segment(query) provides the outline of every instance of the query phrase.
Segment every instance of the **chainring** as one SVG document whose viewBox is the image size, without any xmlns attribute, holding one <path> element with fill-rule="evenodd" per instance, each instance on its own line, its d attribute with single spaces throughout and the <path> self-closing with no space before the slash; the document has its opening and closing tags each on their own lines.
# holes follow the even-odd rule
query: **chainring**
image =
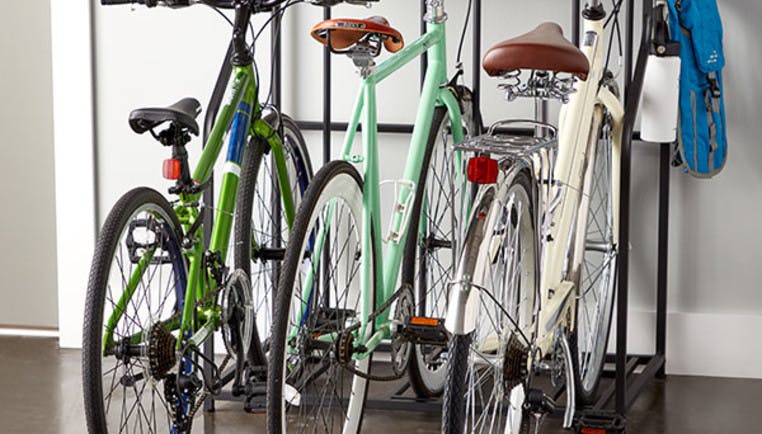
<svg viewBox="0 0 762 434">
<path fill-rule="evenodd" d="M 255 319 L 251 285 L 247 274 L 239 268 L 231 274 L 220 294 L 221 320 L 221 328 L 223 339 L 227 352 L 235 358 L 245 358 L 251 344 Z"/>
<path fill-rule="evenodd" d="M 391 347 L 391 362 L 393 370 L 396 375 L 402 375 L 408 368 L 412 356 L 413 343 L 400 333 L 396 331 L 392 334 Z M 393 319 L 396 324 L 404 325 L 409 317 L 414 316 L 414 299 L 412 289 L 409 285 L 405 285 L 402 289 L 397 299 Z"/>
</svg>

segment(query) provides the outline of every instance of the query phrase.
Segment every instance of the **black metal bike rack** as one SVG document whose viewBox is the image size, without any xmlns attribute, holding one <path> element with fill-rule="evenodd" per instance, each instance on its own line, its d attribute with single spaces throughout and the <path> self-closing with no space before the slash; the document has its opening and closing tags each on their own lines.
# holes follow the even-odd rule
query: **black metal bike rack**
<svg viewBox="0 0 762 434">
<path fill-rule="evenodd" d="M 575 418 L 577 431 L 586 428 L 602 429 L 608 432 L 624 432 L 627 412 L 643 390 L 654 378 L 665 378 L 667 301 L 667 289 L 671 144 L 660 144 L 659 174 L 657 298 L 655 352 L 647 355 L 634 355 L 627 352 L 629 278 L 630 202 L 632 142 L 640 137 L 634 130 L 650 44 L 653 0 L 642 0 L 642 35 L 636 59 L 634 48 L 635 0 L 624 0 L 626 5 L 625 48 L 625 101 L 626 111 L 622 149 L 620 221 L 620 241 L 616 306 L 616 352 L 606 356 L 607 365 L 614 364 L 613 369 L 604 368 L 603 377 L 614 380 L 603 384 L 598 400 L 590 407 L 579 409 Z M 333 122 L 331 112 L 331 52 L 325 47 L 323 58 L 323 121 L 297 121 L 301 129 L 322 131 L 324 163 L 331 159 L 331 131 L 346 131 L 347 123 Z M 437 399 L 421 399 L 407 395 L 410 385 L 406 383 L 386 399 L 368 399 L 366 408 L 399 411 L 440 412 L 442 403 Z M 474 113 L 479 113 L 481 82 L 481 52 L 482 0 L 473 0 L 472 31 Z M 227 54 L 206 115 L 204 141 L 205 143 L 218 110 L 231 70 Z M 281 71 L 280 28 L 273 28 L 273 102 L 278 106 L 281 102 Z M 579 46 L 582 0 L 571 0 L 573 41 Z M 413 125 L 379 123 L 378 132 L 408 134 L 412 132 Z M 215 400 L 228 400 L 243 401 L 245 397 L 234 397 L 229 392 L 208 399 L 203 408 L 213 412 Z M 211 188 L 204 194 L 208 213 L 205 222 L 205 231 L 211 231 L 213 194 Z M 210 340 L 205 347 L 206 354 L 213 355 L 213 344 Z M 422 56 L 421 81 L 425 72 L 426 59 Z M 324 20 L 331 17 L 330 8 L 324 8 Z M 421 15 L 426 11 L 426 0 L 421 0 Z M 420 30 L 425 33 L 425 23 Z"/>
</svg>

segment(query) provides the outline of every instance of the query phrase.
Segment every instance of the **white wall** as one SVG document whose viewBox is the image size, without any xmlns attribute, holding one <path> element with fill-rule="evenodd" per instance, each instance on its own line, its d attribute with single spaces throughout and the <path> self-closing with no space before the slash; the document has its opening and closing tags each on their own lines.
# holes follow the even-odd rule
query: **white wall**
<svg viewBox="0 0 762 434">
<path fill-rule="evenodd" d="M 757 25 L 762 15 L 762 4 L 732 0 L 720 4 L 726 20 L 726 44 L 730 61 L 726 77 L 731 150 L 727 168 L 715 181 L 697 181 L 674 170 L 671 230 L 668 372 L 677 373 L 754 377 L 762 378 L 762 352 L 752 344 L 762 323 L 761 267 L 756 266 L 757 246 L 762 243 L 762 232 L 757 227 L 762 207 L 753 197 L 760 180 L 755 170 L 762 161 L 762 150 L 754 141 L 759 134 L 753 114 L 760 94 L 753 72 L 761 65 L 759 51 L 753 43 L 762 37 Z M 97 7 L 95 16 L 98 190 L 100 221 L 119 195 L 136 184 L 146 184 L 165 189 L 159 173 L 160 161 L 166 157 L 166 151 L 149 139 L 132 135 L 125 120 L 130 110 L 141 105 L 166 104 L 190 94 L 206 103 L 229 35 L 225 23 L 203 7 L 177 11 Z M 635 353 L 652 351 L 656 240 L 657 147 L 636 143 L 634 154 L 631 285 L 632 314 L 630 347 Z M 321 49 L 308 35 L 309 28 L 321 19 L 321 10 L 302 4 L 289 12 L 284 39 L 284 110 L 304 120 L 321 120 Z M 552 0 L 524 1 L 519 9 L 514 2 L 489 1 L 484 1 L 484 47 L 533 28 L 539 21 L 556 20 L 569 29 L 569 3 Z M 419 73 L 416 63 L 379 88 L 380 121 L 409 122 L 414 118 Z M 406 0 L 386 0 L 369 11 L 359 7 L 343 6 L 334 9 L 334 16 L 384 15 L 411 41 L 419 31 L 417 2 Z M 334 57 L 334 119 L 347 120 L 356 91 L 356 77 L 348 59 Z M 494 80 L 483 77 L 483 109 L 487 123 L 505 117 L 532 114 L 528 106 L 505 104 Z M 450 53 L 454 53 L 462 22 L 464 2 L 448 1 Z M 381 141 L 381 160 L 391 162 L 406 149 L 406 137 L 383 134 Z M 320 159 L 320 134 L 310 132 L 307 137 L 317 166 Z M 402 168 L 390 162 L 382 167 L 383 178 L 398 177 Z M 471 40 L 467 37 L 464 58 L 469 66 Z M 260 71 L 267 71 L 266 53 L 260 53 Z M 338 150 L 341 134 L 335 134 L 334 154 Z M 189 147 L 197 156 L 197 141 Z"/>
<path fill-rule="evenodd" d="M 3 211 L 0 215 L 0 243 L 3 247 L 0 256 L 0 299 L 0 326 L 57 328 L 58 324 L 55 251 L 56 245 L 54 194 L 53 127 L 49 16 L 50 8 L 48 1 L 4 2 L 0 16 L 0 138 L 2 154 L 2 168 L 0 172 L 0 201 Z"/>
<path fill-rule="evenodd" d="M 94 150 L 93 135 L 92 68 L 90 3 L 86 2 L 72 2 L 65 0 L 51 0 L 51 28 L 52 44 L 55 163 L 57 246 L 60 346 L 67 347 L 80 346 L 85 291 L 95 238 L 94 173 L 93 156 Z"/>
</svg>

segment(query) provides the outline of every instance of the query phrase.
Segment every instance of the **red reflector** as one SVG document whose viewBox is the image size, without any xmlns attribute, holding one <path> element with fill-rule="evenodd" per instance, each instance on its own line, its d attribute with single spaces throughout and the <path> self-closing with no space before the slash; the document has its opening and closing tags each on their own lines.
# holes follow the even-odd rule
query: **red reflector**
<svg viewBox="0 0 762 434">
<path fill-rule="evenodd" d="M 605 429 L 597 428 L 593 428 L 583 427 L 580 432 L 583 434 L 606 434 L 606 430 Z"/>
<path fill-rule="evenodd" d="M 180 179 L 181 175 L 181 164 L 179 160 L 175 159 L 166 159 L 163 163 L 163 176 L 165 179 L 174 180 Z"/>
<path fill-rule="evenodd" d="M 479 157 L 471 158 L 468 163 L 467 172 L 468 180 L 478 184 L 491 184 L 497 182 L 498 170 L 498 162 L 495 160 L 485 156 L 481 156 Z"/>
</svg>

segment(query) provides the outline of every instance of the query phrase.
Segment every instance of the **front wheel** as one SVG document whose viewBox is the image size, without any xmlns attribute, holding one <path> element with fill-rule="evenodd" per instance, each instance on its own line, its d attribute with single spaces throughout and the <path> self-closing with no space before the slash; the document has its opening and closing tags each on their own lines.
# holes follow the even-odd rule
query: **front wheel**
<svg viewBox="0 0 762 434">
<path fill-rule="evenodd" d="M 372 311 L 375 298 L 375 257 L 372 246 L 366 251 L 363 246 L 363 193 L 361 177 L 353 166 L 343 161 L 335 161 L 323 166 L 310 184 L 298 212 L 288 243 L 277 294 L 270 355 L 267 402 L 268 428 L 270 433 L 302 432 L 315 433 L 359 433 L 367 394 L 371 357 L 353 358 L 354 343 L 373 331 L 372 324 L 363 336 L 361 330 L 348 329 L 359 322 L 363 313 Z M 368 288 L 362 283 L 366 275 Z"/>
<path fill-rule="evenodd" d="M 177 383 L 180 374 L 189 374 L 183 362 L 176 360 L 175 345 L 187 282 L 186 262 L 180 247 L 181 231 L 180 224 L 171 206 L 161 194 L 149 188 L 137 188 L 124 195 L 111 210 L 98 237 L 89 278 L 84 319 L 82 359 L 84 403 L 88 432 L 102 434 L 128 432 L 190 432 L 189 412 L 194 403 L 194 396 L 181 391 Z M 187 421 L 181 426 L 176 425 L 183 417 Z"/>
<path fill-rule="evenodd" d="M 596 107 L 591 136 L 590 168 L 584 186 L 588 201 L 581 231 L 577 236 L 585 242 L 578 243 L 583 258 L 579 274 L 579 290 L 574 331 L 570 339 L 575 367 L 575 377 L 577 396 L 581 403 L 588 404 L 594 401 L 606 355 L 611 322 L 617 271 L 618 247 L 615 241 L 616 220 L 618 213 L 614 190 L 618 183 L 615 167 L 618 162 L 613 150 L 612 129 L 609 118 L 601 107 Z"/>
<path fill-rule="evenodd" d="M 282 204 L 283 189 L 279 181 L 277 164 L 268 143 L 262 137 L 253 137 L 246 150 L 242 167 L 241 179 L 236 201 L 234 247 L 230 250 L 234 253 L 235 269 L 242 269 L 248 274 L 252 290 L 252 299 L 256 321 L 251 348 L 253 363 L 262 366 L 266 365 L 266 355 L 274 309 L 274 296 L 278 283 L 281 262 L 289 236 L 289 227 Z M 272 112 L 263 119 L 279 131 L 291 197 L 296 209 L 300 204 L 313 175 L 305 141 L 296 123 L 287 116 Z"/>
<path fill-rule="evenodd" d="M 402 282 L 414 287 L 415 315 L 427 317 L 443 318 L 446 311 L 448 284 L 452 277 L 457 258 L 458 229 L 462 220 L 458 206 L 463 188 L 464 177 L 458 169 L 459 157 L 454 149 L 455 142 L 447 109 L 443 106 L 435 109 L 430 133 L 423 158 L 423 162 L 415 197 L 402 266 Z M 440 347 L 429 345 L 414 345 L 409 370 L 410 383 L 417 396 L 424 397 L 438 396 L 442 393 L 445 381 L 447 357 Z M 460 101 L 464 138 L 478 134 L 477 117 L 472 112 L 472 95 L 468 89 L 459 86 L 458 91 Z"/>
</svg>

